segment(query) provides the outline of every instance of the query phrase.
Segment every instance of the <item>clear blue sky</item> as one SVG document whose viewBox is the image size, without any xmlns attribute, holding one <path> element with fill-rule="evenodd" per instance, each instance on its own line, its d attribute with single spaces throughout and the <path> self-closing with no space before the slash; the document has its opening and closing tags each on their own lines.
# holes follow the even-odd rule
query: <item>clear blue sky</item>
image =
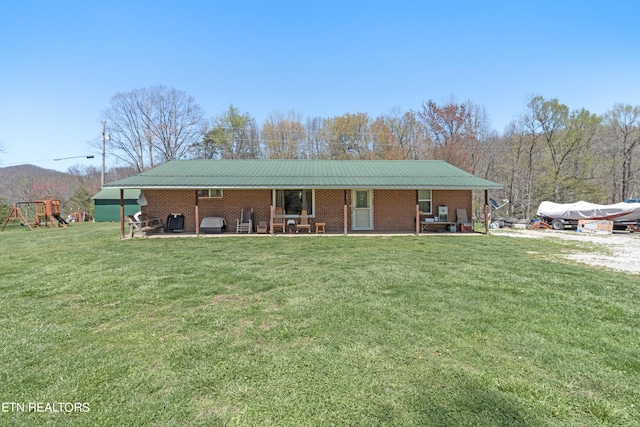
<svg viewBox="0 0 640 427">
<path fill-rule="evenodd" d="M 160 84 L 188 92 L 205 109 L 208 119 L 219 115 L 231 104 L 254 117 L 260 125 L 269 113 L 295 111 L 305 117 L 330 117 L 347 113 L 365 112 L 374 118 L 395 108 L 418 110 L 428 99 L 443 103 L 453 95 L 459 103 L 468 100 L 485 107 L 494 128 L 501 133 L 509 122 L 524 111 L 531 94 L 557 99 L 572 109 L 584 108 L 601 115 L 617 103 L 640 105 L 640 1 L 463 1 L 305 1 L 123 0 L 22 0 L 0 2 L 0 139 L 4 152 L 0 154 L 0 166 L 28 163 L 63 171 L 75 164 L 100 166 L 99 155 L 87 143 L 100 137 L 100 113 L 108 107 L 113 94 Z M 73 159 L 55 162 L 51 159 L 96 154 L 95 160 Z"/>
</svg>

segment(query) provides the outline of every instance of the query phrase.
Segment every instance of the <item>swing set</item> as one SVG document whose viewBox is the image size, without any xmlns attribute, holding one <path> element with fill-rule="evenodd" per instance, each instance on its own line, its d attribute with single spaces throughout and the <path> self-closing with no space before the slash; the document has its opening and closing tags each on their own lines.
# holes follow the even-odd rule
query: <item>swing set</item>
<svg viewBox="0 0 640 427">
<path fill-rule="evenodd" d="M 41 200 L 22 202 L 16 202 L 12 210 L 6 219 L 0 231 L 3 231 L 6 226 L 10 221 L 22 219 L 22 226 L 28 226 L 30 230 L 39 227 L 67 227 L 67 222 L 61 217 L 60 208 L 60 202 L 52 196 L 46 199 Z M 28 211 L 33 208 L 35 217 L 31 224 L 22 210 Z"/>
</svg>

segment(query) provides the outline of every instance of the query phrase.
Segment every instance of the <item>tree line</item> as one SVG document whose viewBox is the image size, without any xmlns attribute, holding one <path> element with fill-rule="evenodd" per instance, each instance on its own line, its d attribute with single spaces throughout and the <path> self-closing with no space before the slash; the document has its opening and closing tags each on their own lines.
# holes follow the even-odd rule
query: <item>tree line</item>
<svg viewBox="0 0 640 427">
<path fill-rule="evenodd" d="M 435 159 L 444 160 L 475 175 L 503 184 L 503 193 L 495 196 L 510 199 L 511 215 L 532 218 L 541 200 L 565 202 L 585 200 L 597 203 L 615 203 L 638 194 L 640 127 L 640 106 L 617 104 L 602 116 L 583 109 L 573 110 L 556 99 L 531 96 L 520 113 L 501 134 L 491 128 L 489 117 L 484 108 L 469 101 L 459 102 L 453 97 L 444 102 L 427 101 L 417 110 L 402 111 L 396 108 L 378 118 L 362 112 L 344 114 L 332 117 L 304 117 L 298 112 L 272 113 L 261 123 L 232 105 L 210 121 L 194 98 L 182 91 L 161 85 L 114 95 L 102 118 L 107 121 L 110 138 L 107 142 L 107 153 L 126 167 L 141 172 L 164 162 L 180 158 L 231 159 Z"/>
</svg>

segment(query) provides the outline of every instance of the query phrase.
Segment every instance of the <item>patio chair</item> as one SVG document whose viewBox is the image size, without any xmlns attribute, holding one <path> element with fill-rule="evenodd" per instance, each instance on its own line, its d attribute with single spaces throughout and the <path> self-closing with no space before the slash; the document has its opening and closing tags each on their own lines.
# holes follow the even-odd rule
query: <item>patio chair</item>
<svg viewBox="0 0 640 427">
<path fill-rule="evenodd" d="M 247 210 L 242 209 L 241 214 L 241 218 L 238 220 L 236 220 L 236 233 L 246 232 L 249 234 L 251 233 L 253 226 L 253 218 L 252 220 L 253 213 L 253 209 Z"/>
<path fill-rule="evenodd" d="M 259 222 L 256 228 L 256 232 L 260 234 L 266 234 L 268 230 L 268 222 L 266 221 L 259 221 Z"/>
<path fill-rule="evenodd" d="M 275 233 L 277 229 L 281 229 L 283 233 L 285 233 L 286 227 L 285 212 L 282 207 L 276 207 L 275 210 L 273 221 L 273 226 L 272 233 Z"/>
<path fill-rule="evenodd" d="M 126 221 L 129 226 L 129 238 L 133 238 L 135 235 L 135 233 L 137 233 L 141 236 L 145 236 L 142 230 L 140 222 L 135 219 L 133 215 L 127 215 L 126 217 Z"/>
<path fill-rule="evenodd" d="M 473 229 L 472 224 L 472 223 L 468 221 L 468 218 L 466 209 L 456 209 L 456 213 L 458 230 L 461 232 L 468 232 L 472 230 Z"/>
<path fill-rule="evenodd" d="M 136 214 L 137 215 L 126 215 L 126 221 L 130 228 L 129 238 L 135 237 L 136 233 L 142 237 L 146 237 L 150 233 L 159 231 L 163 231 L 163 226 L 161 220 L 158 218 L 148 218 L 145 214 L 140 215 Z"/>
<path fill-rule="evenodd" d="M 301 229 L 306 229 L 308 234 L 309 232 L 310 234 L 310 225 L 308 216 L 308 212 L 306 210 L 302 210 L 300 218 L 296 228 L 296 233 L 299 233 Z"/>
</svg>

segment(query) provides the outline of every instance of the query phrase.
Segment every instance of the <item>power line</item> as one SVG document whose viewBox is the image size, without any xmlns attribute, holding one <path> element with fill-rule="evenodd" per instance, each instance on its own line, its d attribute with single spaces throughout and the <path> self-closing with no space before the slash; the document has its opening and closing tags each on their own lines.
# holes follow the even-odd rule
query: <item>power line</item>
<svg viewBox="0 0 640 427">
<path fill-rule="evenodd" d="M 85 155 L 83 156 L 74 156 L 62 158 L 50 159 L 33 160 L 27 161 L 23 161 L 21 162 L 4 165 L 0 165 L 0 166 L 5 167 L 22 165 L 36 163 L 55 161 L 59 161 L 77 158 L 81 158 L 92 159 L 94 158 L 94 155 Z"/>
</svg>

